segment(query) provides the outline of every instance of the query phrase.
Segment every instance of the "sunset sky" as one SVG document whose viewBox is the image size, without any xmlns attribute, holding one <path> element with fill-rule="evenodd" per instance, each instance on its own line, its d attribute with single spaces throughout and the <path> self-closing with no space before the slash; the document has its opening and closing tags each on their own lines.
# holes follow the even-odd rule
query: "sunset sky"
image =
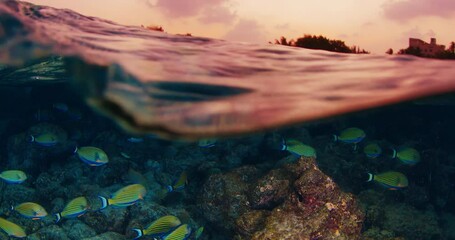
<svg viewBox="0 0 455 240">
<path fill-rule="evenodd" d="M 303 0 L 154 0 L 81 0 L 73 1 L 51 0 L 31 0 L 32 3 L 70 9 L 86 15 L 95 16 L 111 20 L 125 25 L 160 25 L 169 33 L 191 33 L 195 35 L 238 41 L 265 43 L 281 36 L 294 38 L 309 34 L 323 35 L 330 38 L 344 40 L 347 45 L 357 45 L 372 52 L 382 54 L 390 47 L 396 50 L 407 47 L 409 37 L 420 38 L 428 42 L 430 37 L 436 37 L 439 44 L 448 45 L 450 41 L 455 41 L 455 0 L 321 0 L 317 1 Z"/>
</svg>

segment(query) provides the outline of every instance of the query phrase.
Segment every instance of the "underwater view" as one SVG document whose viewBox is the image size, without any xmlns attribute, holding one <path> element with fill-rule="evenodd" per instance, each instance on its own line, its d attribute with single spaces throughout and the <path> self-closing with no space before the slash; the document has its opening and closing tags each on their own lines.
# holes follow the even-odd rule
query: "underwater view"
<svg viewBox="0 0 455 240">
<path fill-rule="evenodd" d="M 455 240 L 455 156 L 453 138 L 455 134 L 455 62 L 406 54 L 391 55 L 339 53 L 295 47 L 297 43 L 263 44 L 230 41 L 179 34 L 175 35 L 138 26 L 127 26 L 99 18 L 82 15 L 72 10 L 41 6 L 19 1 L 0 1 L 0 239 L 59 240 L 115 240 L 138 239 L 173 240 L 331 240 Z"/>
</svg>

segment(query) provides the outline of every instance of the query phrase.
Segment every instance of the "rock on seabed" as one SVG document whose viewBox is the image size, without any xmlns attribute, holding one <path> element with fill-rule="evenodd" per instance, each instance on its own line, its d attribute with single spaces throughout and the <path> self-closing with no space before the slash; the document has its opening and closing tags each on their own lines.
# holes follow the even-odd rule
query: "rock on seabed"
<svg viewBox="0 0 455 240">
<path fill-rule="evenodd" d="M 360 239 L 364 215 L 356 200 L 352 194 L 343 192 L 328 176 L 321 172 L 317 166 L 314 158 L 301 158 L 295 163 L 287 164 L 280 168 L 272 170 L 266 175 L 249 182 L 250 186 L 246 187 L 245 183 L 232 185 L 228 184 L 218 189 L 218 194 L 224 197 L 224 201 L 217 201 L 218 204 L 205 205 L 205 215 L 209 215 L 213 218 L 219 217 L 223 219 L 210 219 L 227 226 L 227 221 L 232 220 L 233 214 L 229 219 L 220 209 L 232 209 L 230 198 L 253 199 L 257 204 L 246 202 L 241 211 L 236 212 L 236 217 L 234 227 L 235 239 L 272 240 L 328 240 L 332 239 L 343 240 L 355 240 Z M 217 176 L 225 182 L 231 182 L 228 176 L 235 176 L 235 180 L 239 178 L 238 174 L 245 171 L 233 170 L 236 174 L 228 173 Z M 228 192 L 236 192 L 237 196 L 229 196 Z M 209 188 L 212 183 L 207 182 L 205 188 Z M 231 191 L 235 188 L 242 191 Z M 207 195 L 206 203 L 210 201 Z M 238 195 L 247 195 L 247 198 Z M 274 189 L 276 188 L 288 188 L 286 189 Z M 217 213 L 212 215 L 213 210 Z"/>
</svg>

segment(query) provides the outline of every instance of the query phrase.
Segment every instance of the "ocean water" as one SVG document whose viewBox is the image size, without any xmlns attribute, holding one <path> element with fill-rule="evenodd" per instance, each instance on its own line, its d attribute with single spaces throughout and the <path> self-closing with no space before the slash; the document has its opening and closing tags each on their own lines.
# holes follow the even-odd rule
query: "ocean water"
<svg viewBox="0 0 455 240">
<path fill-rule="evenodd" d="M 454 191 L 455 157 L 453 153 L 455 69 L 454 62 L 423 59 L 410 56 L 350 55 L 272 45 L 249 44 L 198 37 L 172 35 L 85 16 L 71 11 L 32 5 L 24 2 L 2 1 L 0 7 L 0 171 L 19 170 L 28 176 L 24 182 L 12 184 L 10 176 L 0 175 L 0 217 L 18 225 L 13 227 L 0 221 L 0 239 L 7 239 L 12 230 L 22 229 L 30 239 L 134 239 L 138 233 L 132 229 L 145 229 L 150 223 L 166 215 L 178 216 L 180 224 L 164 229 L 161 234 L 143 236 L 144 239 L 385 239 L 455 239 L 455 196 Z M 70 200 L 82 196 L 86 197 L 88 204 L 78 217 L 63 218 L 58 223 L 54 214 L 61 213 Z M 365 181 L 368 173 L 377 175 L 390 171 L 402 172 L 409 182 L 408 186 L 398 186 L 398 182 Z M 361 128 L 367 136 L 356 144 L 334 141 L 333 136 L 351 127 Z M 46 209 L 48 215 L 36 221 L 16 208 L 23 202 L 34 202 Z M 128 193 L 128 203 L 115 203 L 115 191 L 132 184 L 142 184 L 146 190 L 146 194 Z M 295 155 L 287 144 L 292 139 L 315 149 L 316 156 Z M 370 143 L 377 143 L 383 152 L 376 158 L 367 157 L 363 148 Z M 415 148 L 421 157 L 402 154 L 394 158 L 393 153 L 407 148 Z M 187 236 L 173 238 L 176 227 L 188 224 Z M 84 159 L 82 147 L 95 147 L 101 150 Z M 109 157 L 108 163 L 100 163 L 103 151 Z M 111 199 L 106 209 L 100 196 Z M 195 236 L 198 227 L 205 227 L 200 237 Z M 184 171 L 188 180 L 180 179 Z"/>
</svg>

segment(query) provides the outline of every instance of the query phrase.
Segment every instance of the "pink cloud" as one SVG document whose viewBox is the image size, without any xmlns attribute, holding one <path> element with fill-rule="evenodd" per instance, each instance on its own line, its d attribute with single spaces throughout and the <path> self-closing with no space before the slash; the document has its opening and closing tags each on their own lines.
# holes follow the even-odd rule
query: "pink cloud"
<svg viewBox="0 0 455 240">
<path fill-rule="evenodd" d="M 262 43 L 267 43 L 266 31 L 264 27 L 254 20 L 244 19 L 240 19 L 236 25 L 224 36 L 224 39 L 235 41 L 245 42 Z"/>
<path fill-rule="evenodd" d="M 229 7 L 228 7 L 231 0 L 194 0 L 190 1 L 186 0 L 142 0 L 150 7 L 157 9 L 167 16 L 171 18 L 177 18 L 198 17 L 199 22 L 208 23 L 229 23 L 233 21 L 236 17 L 236 13 L 231 11 Z"/>
<path fill-rule="evenodd" d="M 455 0 L 413 0 L 397 1 L 391 0 L 383 5 L 384 14 L 387 18 L 398 21 L 404 21 L 415 18 L 423 16 L 430 16 L 447 17 L 455 13 Z"/>
<path fill-rule="evenodd" d="M 235 13 L 231 11 L 227 8 L 223 6 L 210 6 L 212 7 L 205 8 L 202 15 L 198 20 L 204 23 L 231 23 L 236 17 L 236 13 Z"/>
</svg>

